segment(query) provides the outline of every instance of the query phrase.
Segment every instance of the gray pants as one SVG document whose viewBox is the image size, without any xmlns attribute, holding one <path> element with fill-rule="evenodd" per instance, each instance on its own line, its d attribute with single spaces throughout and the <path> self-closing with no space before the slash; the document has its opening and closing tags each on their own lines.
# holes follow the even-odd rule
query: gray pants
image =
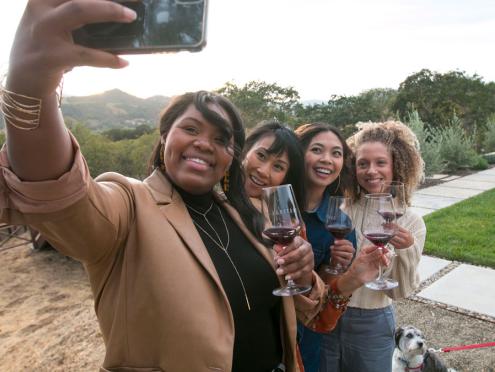
<svg viewBox="0 0 495 372">
<path fill-rule="evenodd" d="M 395 347 L 394 335 L 395 327 L 395 318 L 393 306 L 384 308 L 369 310 L 349 307 L 338 323 L 334 331 L 323 336 L 321 351 L 321 372 L 391 372 L 393 351 Z"/>
</svg>

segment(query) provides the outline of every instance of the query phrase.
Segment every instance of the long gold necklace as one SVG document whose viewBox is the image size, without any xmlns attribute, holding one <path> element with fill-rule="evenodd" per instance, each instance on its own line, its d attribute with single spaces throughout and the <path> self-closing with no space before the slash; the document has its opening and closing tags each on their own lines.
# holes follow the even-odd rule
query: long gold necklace
<svg viewBox="0 0 495 372">
<path fill-rule="evenodd" d="M 232 266 L 234 269 L 242 287 L 244 294 L 248 310 L 251 310 L 250 304 L 246 289 L 244 283 L 236 266 L 228 252 L 228 250 L 230 243 L 230 235 L 224 218 L 220 208 L 216 205 L 218 212 L 219 212 L 226 232 L 227 240 L 225 244 L 222 241 L 217 231 L 213 227 L 206 216 L 211 210 L 213 206 L 214 202 L 213 201 L 209 208 L 203 213 L 197 210 L 186 203 L 187 208 L 191 210 L 204 218 L 206 222 L 211 229 L 217 237 L 218 241 L 211 236 L 204 228 L 193 219 L 193 223 L 207 236 L 209 237 L 211 241 L 225 253 Z"/>
</svg>

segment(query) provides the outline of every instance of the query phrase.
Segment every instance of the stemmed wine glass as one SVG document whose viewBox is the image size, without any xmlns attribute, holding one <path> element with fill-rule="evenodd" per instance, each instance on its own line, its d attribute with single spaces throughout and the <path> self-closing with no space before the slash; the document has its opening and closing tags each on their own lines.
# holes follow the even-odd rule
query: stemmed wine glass
<svg viewBox="0 0 495 372">
<path fill-rule="evenodd" d="M 335 240 L 344 239 L 353 229 L 353 224 L 350 215 L 352 215 L 351 202 L 350 198 L 339 196 L 330 196 L 329 198 L 325 224 L 325 229 L 332 234 Z M 324 270 L 328 273 L 334 275 L 339 275 L 346 271 L 346 268 L 337 262 L 333 266 L 329 266 Z"/>
<path fill-rule="evenodd" d="M 387 193 L 378 193 L 376 194 L 369 194 L 365 195 L 365 204 L 363 217 L 361 227 L 361 231 L 364 236 L 382 251 L 396 233 L 397 226 L 395 210 L 392 195 Z M 365 284 L 366 287 L 375 290 L 386 290 L 394 288 L 398 286 L 398 282 L 392 279 L 384 278 L 382 267 L 380 264 L 378 277 L 373 281 Z"/>
<path fill-rule="evenodd" d="M 381 193 L 387 193 L 391 194 L 393 199 L 396 219 L 397 220 L 405 214 L 407 207 L 405 196 L 405 187 L 403 182 L 397 181 L 383 181 L 381 184 Z M 388 244 L 386 246 L 392 258 L 396 256 L 395 250 L 392 245 Z M 388 220 L 386 213 L 382 213 L 378 212 L 387 220 Z"/>
<path fill-rule="evenodd" d="M 382 182 L 381 187 L 381 193 L 387 193 L 392 195 L 393 200 L 394 204 L 395 214 L 397 220 L 405 214 L 407 207 L 405 196 L 405 190 L 404 183 L 397 181 L 392 181 L 388 182 Z"/>
<path fill-rule="evenodd" d="M 267 220 L 265 227 L 264 234 L 274 242 L 283 245 L 290 244 L 299 233 L 302 226 L 302 220 L 291 185 L 287 184 L 273 187 L 263 188 L 262 195 L 262 211 Z M 305 293 L 311 290 L 311 286 L 299 286 L 291 279 L 289 279 L 286 286 L 274 290 L 273 294 L 279 296 L 290 296 Z"/>
</svg>

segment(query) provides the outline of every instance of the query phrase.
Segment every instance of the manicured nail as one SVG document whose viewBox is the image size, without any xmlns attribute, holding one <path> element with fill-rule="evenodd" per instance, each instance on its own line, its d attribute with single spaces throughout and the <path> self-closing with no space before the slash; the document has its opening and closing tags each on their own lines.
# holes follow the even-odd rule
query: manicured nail
<svg viewBox="0 0 495 372">
<path fill-rule="evenodd" d="M 283 275 L 284 272 L 283 269 L 279 268 L 276 270 L 277 275 Z"/>
<path fill-rule="evenodd" d="M 276 263 L 279 265 L 283 265 L 285 262 L 285 260 L 280 258 L 278 259 L 277 259 Z"/>
<path fill-rule="evenodd" d="M 118 58 L 118 67 L 121 68 L 127 67 L 129 65 L 129 61 L 127 61 L 127 60 L 120 57 L 116 57 Z"/>
<path fill-rule="evenodd" d="M 134 21 L 137 17 L 137 13 L 133 10 L 127 7 L 124 7 L 123 14 L 124 12 L 124 19 L 130 21 Z"/>
<path fill-rule="evenodd" d="M 290 275 L 286 275 L 285 278 L 285 280 L 291 280 L 292 279 Z"/>
</svg>

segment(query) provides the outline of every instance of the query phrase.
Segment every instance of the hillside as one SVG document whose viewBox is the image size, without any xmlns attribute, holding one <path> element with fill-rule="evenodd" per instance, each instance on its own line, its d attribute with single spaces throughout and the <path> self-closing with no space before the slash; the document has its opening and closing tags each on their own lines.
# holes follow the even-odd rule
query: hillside
<svg viewBox="0 0 495 372">
<path fill-rule="evenodd" d="M 62 112 L 67 123 L 72 122 L 81 122 L 92 130 L 100 131 L 115 128 L 134 128 L 142 124 L 157 127 L 157 125 L 160 113 L 170 100 L 170 97 L 160 96 L 154 96 L 144 99 L 134 96 L 117 89 L 114 89 L 100 94 L 80 97 L 74 96 L 64 97 L 62 103 Z M 0 129 L 4 128 L 3 116 L 0 113 Z"/>
<path fill-rule="evenodd" d="M 170 99 L 169 97 L 159 96 L 155 96 L 145 99 L 139 98 L 116 89 L 99 94 L 81 97 L 64 97 L 62 105 L 62 111 L 65 118 L 68 121 L 72 120 L 83 123 L 93 130 L 105 130 L 113 128 L 132 128 L 142 124 L 146 124 L 155 127 L 158 122 L 159 115 Z"/>
</svg>

